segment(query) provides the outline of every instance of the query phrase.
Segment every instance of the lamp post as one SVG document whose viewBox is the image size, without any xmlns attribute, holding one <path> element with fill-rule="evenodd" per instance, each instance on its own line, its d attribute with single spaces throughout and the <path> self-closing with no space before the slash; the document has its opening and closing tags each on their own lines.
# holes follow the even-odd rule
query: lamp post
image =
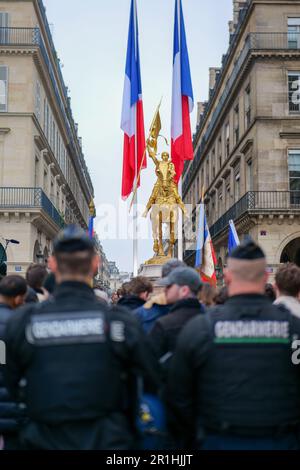
<svg viewBox="0 0 300 470">
<path fill-rule="evenodd" d="M 4 260 L 6 252 L 7 252 L 8 245 L 11 243 L 12 244 L 19 244 L 21 243 L 17 240 L 11 239 L 5 239 L 5 244 L 6 242 L 4 249 L 2 253 L 1 261 L 0 262 L 0 266 L 1 266 Z"/>
</svg>

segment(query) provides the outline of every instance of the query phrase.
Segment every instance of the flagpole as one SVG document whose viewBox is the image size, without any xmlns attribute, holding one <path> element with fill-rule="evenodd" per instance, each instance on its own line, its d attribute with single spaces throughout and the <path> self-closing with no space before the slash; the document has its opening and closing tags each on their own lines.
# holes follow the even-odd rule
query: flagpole
<svg viewBox="0 0 300 470">
<path fill-rule="evenodd" d="M 134 195 L 133 202 L 134 207 L 133 214 L 133 275 L 135 278 L 138 274 L 138 251 L 137 230 L 138 232 L 137 217 L 138 216 L 137 212 L 138 196 L 136 191 Z M 135 188 L 138 184 L 138 156 L 137 135 L 138 137 L 137 130 L 137 114 L 135 117 Z M 137 41 L 137 23 L 136 0 L 134 0 L 134 21 L 135 41 Z M 135 51 L 138 49 L 135 43 Z"/>
<path fill-rule="evenodd" d="M 181 210 L 179 210 L 178 223 L 178 232 L 177 236 L 178 240 L 178 259 L 181 261 L 183 261 L 183 215 Z M 178 190 L 180 198 L 182 199 L 182 177 L 181 177 L 178 183 Z"/>
</svg>

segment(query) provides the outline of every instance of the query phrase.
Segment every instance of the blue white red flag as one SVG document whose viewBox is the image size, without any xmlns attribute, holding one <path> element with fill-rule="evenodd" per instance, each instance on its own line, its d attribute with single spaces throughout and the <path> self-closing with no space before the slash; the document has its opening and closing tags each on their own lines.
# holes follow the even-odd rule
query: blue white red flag
<svg viewBox="0 0 300 470">
<path fill-rule="evenodd" d="M 228 254 L 230 255 L 235 248 L 240 245 L 239 237 L 238 236 L 233 220 L 230 220 L 229 223 L 229 227 L 228 246 Z"/>
<path fill-rule="evenodd" d="M 122 185 L 122 196 L 125 200 L 133 190 L 135 180 L 138 176 L 142 161 L 145 147 L 144 115 L 143 110 L 142 91 L 139 50 L 139 43 L 138 26 L 136 0 L 131 0 L 131 4 L 129 28 L 126 62 L 122 112 L 121 127 L 124 132 L 123 166 Z M 143 163 L 143 169 L 147 166 L 145 157 Z"/>
<path fill-rule="evenodd" d="M 190 119 L 190 114 L 193 110 L 194 102 L 189 60 L 183 12 L 181 0 L 175 0 L 175 16 L 174 39 L 173 66 L 173 80 L 171 130 L 171 146 L 172 160 L 175 166 L 176 172 L 176 181 L 178 182 L 183 172 L 184 164 L 184 160 L 192 160 L 194 156 Z"/>
<path fill-rule="evenodd" d="M 200 273 L 203 281 L 216 285 L 216 273 L 215 268 L 216 262 L 216 258 L 207 222 L 205 212 L 205 208 L 204 203 L 200 203 L 200 207 L 197 242 L 196 255 L 195 267 Z"/>
</svg>

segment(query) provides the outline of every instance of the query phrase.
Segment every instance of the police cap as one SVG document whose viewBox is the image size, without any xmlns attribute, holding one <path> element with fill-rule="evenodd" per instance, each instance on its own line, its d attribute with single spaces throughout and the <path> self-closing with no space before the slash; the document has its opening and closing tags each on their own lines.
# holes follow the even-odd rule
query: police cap
<svg viewBox="0 0 300 470">
<path fill-rule="evenodd" d="M 228 257 L 232 259 L 243 260 L 251 261 L 261 259 L 265 259 L 265 255 L 262 249 L 255 243 L 251 240 L 247 240 L 247 241 L 243 243 L 233 250 L 231 254 Z"/>
<path fill-rule="evenodd" d="M 73 253 L 83 251 L 94 251 L 95 247 L 94 241 L 90 239 L 87 233 L 83 229 L 76 225 L 70 225 L 59 233 L 54 242 L 54 253 Z"/>
</svg>

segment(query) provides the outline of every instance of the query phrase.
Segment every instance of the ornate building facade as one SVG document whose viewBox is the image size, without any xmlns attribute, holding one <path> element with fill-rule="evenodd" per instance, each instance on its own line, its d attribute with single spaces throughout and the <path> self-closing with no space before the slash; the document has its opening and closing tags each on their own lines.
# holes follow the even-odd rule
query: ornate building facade
<svg viewBox="0 0 300 470">
<path fill-rule="evenodd" d="M 185 221 L 185 259 L 190 264 L 194 263 L 198 213 L 197 206 L 200 201 L 202 188 L 205 188 L 205 200 L 209 225 L 218 260 L 218 272 L 221 276 L 227 253 L 228 221 L 233 219 L 241 239 L 249 235 L 263 247 L 267 255 L 270 273 L 274 273 L 280 262 L 293 261 L 300 265 L 300 0 L 245 0 L 233 2 L 235 19 L 229 23 L 230 35 L 229 49 L 222 59 L 222 67 L 210 69 L 210 86 L 208 102 L 198 104 L 198 123 L 194 137 L 195 159 L 186 165 L 183 180 L 184 203 L 193 205 L 193 218 Z"/>
<path fill-rule="evenodd" d="M 62 75 L 60 62 L 54 45 L 42 0 L 0 1 L 0 237 L 0 258 L 7 259 L 8 271 L 24 273 L 31 262 L 44 261 L 50 252 L 53 238 L 65 223 L 77 223 L 87 229 L 89 214 L 89 204 L 94 194 L 93 187 L 85 161 L 77 125 L 73 119 L 68 92 Z M 3 248 L 7 239 L 17 239 L 20 245 L 9 244 L 5 254 Z"/>
</svg>

